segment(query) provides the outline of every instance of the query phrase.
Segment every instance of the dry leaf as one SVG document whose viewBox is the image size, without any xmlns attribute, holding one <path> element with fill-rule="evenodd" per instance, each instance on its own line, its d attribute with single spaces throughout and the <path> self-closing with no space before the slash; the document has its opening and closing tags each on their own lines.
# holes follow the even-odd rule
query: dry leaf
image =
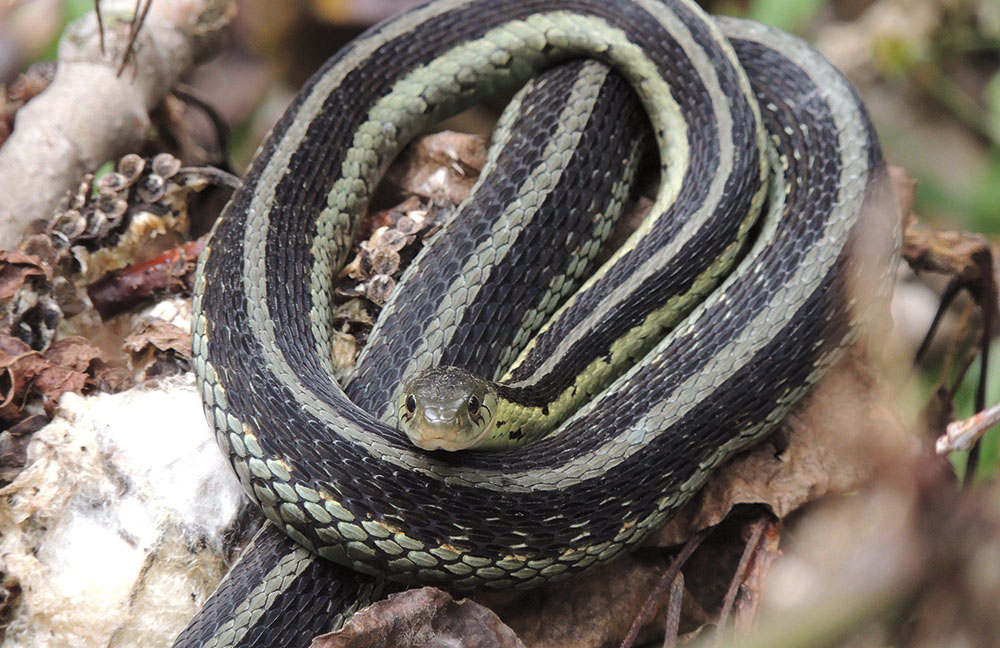
<svg viewBox="0 0 1000 648">
<path fill-rule="evenodd" d="M 87 372 L 94 361 L 103 358 L 100 349 L 87 339 L 79 336 L 70 336 L 54 342 L 44 353 L 44 357 L 54 364 L 80 372 Z"/>
<path fill-rule="evenodd" d="M 126 338 L 124 342 L 125 349 L 135 356 L 141 355 L 153 350 L 163 353 L 172 352 L 185 359 L 191 359 L 192 355 L 190 332 L 168 322 L 155 318 L 145 318 L 140 323 L 136 332 Z"/>
<path fill-rule="evenodd" d="M 84 389 L 88 385 L 89 378 L 87 374 L 57 365 L 50 365 L 41 371 L 32 385 L 32 389 L 43 397 L 45 410 L 47 414 L 51 415 L 55 409 L 59 398 L 62 394 L 68 392 L 83 393 Z"/>
<path fill-rule="evenodd" d="M 618 645 L 642 607 L 650 591 L 654 589 L 667 568 L 668 562 L 661 552 L 641 551 L 624 555 L 610 563 L 578 575 L 569 581 L 553 583 L 522 594 L 479 594 L 476 598 L 488 604 L 529 648 L 573 648 Z M 662 608 L 665 601 L 660 601 L 656 611 L 639 637 L 640 644 L 662 634 L 663 620 Z M 503 596 L 516 598 L 510 601 L 502 601 Z"/>
<path fill-rule="evenodd" d="M 146 378 L 173 375 L 189 369 L 192 357 L 191 339 L 189 331 L 157 318 L 148 317 L 139 322 L 137 331 L 125 339 L 123 346 L 129 357 L 129 364 L 134 373 L 141 373 Z"/>
<path fill-rule="evenodd" d="M 784 419 L 775 437 L 734 458 L 714 473 L 692 501 L 657 534 L 656 542 L 662 546 L 680 544 L 696 532 L 718 524 L 736 504 L 764 504 L 780 518 L 809 502 L 831 493 L 845 493 L 870 481 L 881 458 L 891 455 L 915 455 L 919 450 L 916 440 L 906 433 L 891 407 L 894 397 L 890 388 L 869 367 L 863 351 L 855 350 L 829 372 L 794 411 Z"/>
<path fill-rule="evenodd" d="M 413 194 L 434 199 L 440 198 L 458 204 L 467 196 L 486 161 L 486 141 L 484 137 L 448 131 L 444 131 L 418 138 L 403 151 L 398 162 L 387 172 L 384 182 L 398 191 L 400 195 Z"/>
<path fill-rule="evenodd" d="M 49 363 L 21 339 L 9 336 L 0 336 L 0 368 L 3 372 L 0 376 L 0 420 L 15 421 L 19 418 L 27 398 L 30 384 L 35 378 Z"/>
<path fill-rule="evenodd" d="M 466 648 L 524 648 L 511 629 L 504 625 L 496 615 L 487 608 L 471 600 L 456 601 L 446 593 L 431 586 L 390 595 L 386 600 L 375 603 L 352 617 L 341 630 L 315 638 L 310 648 L 372 648 L 406 646 L 410 648 L 445 648 L 451 646 L 462 646 Z"/>
<path fill-rule="evenodd" d="M 81 393 L 91 385 L 89 372 L 93 362 L 101 357 L 100 351 L 86 339 L 74 336 L 66 338 L 54 344 L 44 354 L 34 351 L 24 342 L 11 336 L 0 336 L 0 366 L 4 371 L 0 396 L 0 419 L 13 422 L 21 416 L 22 409 L 31 397 L 40 395 L 46 414 L 51 414 L 60 396 L 67 391 Z"/>
<path fill-rule="evenodd" d="M 48 417 L 37 414 L 25 419 L 0 434 L 0 485 L 5 485 L 13 480 L 25 465 L 27 456 L 26 451 L 32 435 L 48 423 Z"/>
<path fill-rule="evenodd" d="M 52 275 L 52 270 L 38 258 L 34 256 L 15 251 L 8 251 L 0 250 L 0 300 L 11 299 L 31 276 L 41 276 L 50 281 Z"/>
</svg>

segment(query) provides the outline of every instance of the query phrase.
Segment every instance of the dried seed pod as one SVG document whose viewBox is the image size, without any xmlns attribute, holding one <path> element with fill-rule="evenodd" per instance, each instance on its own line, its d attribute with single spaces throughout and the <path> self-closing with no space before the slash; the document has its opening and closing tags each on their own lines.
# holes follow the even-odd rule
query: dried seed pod
<svg viewBox="0 0 1000 648">
<path fill-rule="evenodd" d="M 34 256 L 38 258 L 43 262 L 50 266 L 54 265 L 59 253 L 55 248 L 54 244 L 49 235 L 40 233 L 26 237 L 19 243 L 18 250 L 26 254 Z"/>
<path fill-rule="evenodd" d="M 79 273 L 83 275 L 87 275 L 88 271 L 90 256 L 91 256 L 88 250 L 83 245 L 76 245 L 69 249 L 74 262 L 79 269 Z"/>
<path fill-rule="evenodd" d="M 119 161 L 117 170 L 126 180 L 127 186 L 130 186 L 137 181 L 145 167 L 146 163 L 144 158 L 133 152 L 122 157 Z"/>
<path fill-rule="evenodd" d="M 102 213 L 107 220 L 109 227 L 113 228 L 119 225 L 127 210 L 128 206 L 127 202 L 122 199 L 110 196 L 103 196 L 97 201 L 96 210 Z"/>
<path fill-rule="evenodd" d="M 52 287 L 52 296 L 65 317 L 71 317 L 84 311 L 88 305 L 81 297 L 73 283 L 66 278 L 61 276 L 57 276 L 53 278 Z"/>
<path fill-rule="evenodd" d="M 180 160 L 173 156 L 167 153 L 159 153 L 152 160 L 151 169 L 152 167 L 152 173 L 160 176 L 165 179 L 171 178 L 177 173 L 181 166 Z"/>
<path fill-rule="evenodd" d="M 381 306 L 385 304 L 394 289 L 396 282 L 391 276 L 383 275 L 376 275 L 369 281 L 366 292 L 366 296 L 373 302 Z"/>
<path fill-rule="evenodd" d="M 371 260 L 371 265 L 372 273 L 378 275 L 385 275 L 389 276 L 395 274 L 399 268 L 400 264 L 400 256 L 398 252 L 392 249 L 377 249 L 372 253 Z"/>
<path fill-rule="evenodd" d="M 352 286 L 338 285 L 334 290 L 337 297 L 350 298 L 362 297 L 366 295 L 367 286 L 363 283 Z"/>
<path fill-rule="evenodd" d="M 108 193 L 112 194 L 120 192 L 127 189 L 130 183 L 126 176 L 118 172 L 110 172 L 101 177 L 97 182 L 97 186 L 99 193 Z"/>
<path fill-rule="evenodd" d="M 372 257 L 376 249 L 372 244 L 370 240 L 359 242 L 359 248 L 356 260 L 356 268 L 349 276 L 356 279 L 366 279 L 370 277 L 372 273 Z"/>
<path fill-rule="evenodd" d="M 88 215 L 87 222 L 87 226 L 83 234 L 78 238 L 85 239 L 101 239 L 106 235 L 110 228 L 107 216 L 102 210 L 94 210 Z"/>
<path fill-rule="evenodd" d="M 413 238 L 395 228 L 379 227 L 372 235 L 370 239 L 373 248 L 381 250 L 386 250 L 399 251 L 413 240 Z"/>
<path fill-rule="evenodd" d="M 404 235 L 415 235 L 425 226 L 426 220 L 426 210 L 416 210 L 400 216 L 396 224 L 396 229 Z"/>
<path fill-rule="evenodd" d="M 140 200 L 145 203 L 153 203 L 159 201 L 163 196 L 165 192 L 165 181 L 162 176 L 155 174 L 150 174 L 141 180 L 137 186 L 137 195 Z"/>
<path fill-rule="evenodd" d="M 343 323 L 346 325 L 355 325 L 372 326 L 374 321 L 363 300 L 356 298 L 352 298 L 334 307 L 332 315 L 333 321 Z"/>
<path fill-rule="evenodd" d="M 39 295 L 35 304 L 20 315 L 13 328 L 15 335 L 28 344 L 35 350 L 43 350 L 48 347 L 55 335 L 56 329 L 62 317 L 62 312 L 55 300 L 46 295 Z"/>
<path fill-rule="evenodd" d="M 61 232 L 57 231 L 52 231 L 49 237 L 54 250 L 58 253 L 62 253 L 70 247 L 71 242 L 67 236 Z"/>
<path fill-rule="evenodd" d="M 72 197 L 67 206 L 70 209 L 82 209 L 86 204 L 88 198 L 92 192 L 94 175 L 89 173 L 84 175 L 77 189 L 76 194 Z"/>
<path fill-rule="evenodd" d="M 80 211 L 73 209 L 59 213 L 52 222 L 49 230 L 53 232 L 57 231 L 63 234 L 70 240 L 78 238 L 85 230 L 87 226 L 87 220 Z"/>
<path fill-rule="evenodd" d="M 359 253 L 347 264 L 344 267 L 339 273 L 339 277 L 349 277 L 356 280 L 363 278 L 363 270 L 361 266 L 361 258 L 362 254 Z"/>
</svg>

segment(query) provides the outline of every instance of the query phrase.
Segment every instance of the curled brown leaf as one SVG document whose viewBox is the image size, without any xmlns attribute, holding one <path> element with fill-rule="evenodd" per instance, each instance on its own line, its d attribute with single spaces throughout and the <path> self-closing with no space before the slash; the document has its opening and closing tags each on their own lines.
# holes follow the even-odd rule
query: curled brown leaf
<svg viewBox="0 0 1000 648">
<path fill-rule="evenodd" d="M 30 277 L 40 276 L 50 280 L 52 276 L 52 270 L 37 257 L 20 252 L 0 250 L 0 300 L 11 299 Z"/>
<path fill-rule="evenodd" d="M 341 630 L 315 638 L 310 648 L 377 648 L 403 646 L 414 648 L 438 648 L 444 646 L 462 646 L 466 648 L 523 648 L 524 646 L 514 633 L 489 609 L 471 600 L 456 601 L 448 594 L 431 586 L 390 595 L 386 600 L 375 603 L 352 617 Z"/>
</svg>

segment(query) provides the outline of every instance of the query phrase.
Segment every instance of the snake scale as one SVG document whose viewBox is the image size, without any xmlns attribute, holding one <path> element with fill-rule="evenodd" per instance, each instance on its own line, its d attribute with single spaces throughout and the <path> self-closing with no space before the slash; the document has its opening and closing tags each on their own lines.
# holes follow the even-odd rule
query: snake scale
<svg viewBox="0 0 1000 648">
<path fill-rule="evenodd" d="M 655 530 L 697 490 L 713 468 L 766 434 L 858 337 L 860 324 L 885 303 L 898 254 L 898 224 L 876 135 L 853 87 L 820 55 L 789 35 L 745 21 L 709 18 L 687 0 L 589 1 L 434 0 L 374 27 L 337 54 L 312 77 L 261 148 L 243 184 L 223 213 L 199 267 L 192 329 L 198 378 L 208 419 L 242 484 L 272 523 L 175 645 L 303 645 L 302 634 L 336 624 L 381 587 L 341 567 L 403 583 L 439 583 L 453 589 L 528 587 L 607 561 Z M 386 352 L 391 341 L 374 335 L 359 377 L 374 414 L 352 402 L 332 375 L 332 284 L 379 177 L 402 146 L 420 131 L 489 95 L 515 88 L 548 67 L 577 56 L 599 59 L 629 81 L 649 118 L 660 162 L 661 182 L 650 215 L 628 241 L 575 293 L 565 299 L 556 324 L 533 324 L 560 334 L 519 343 L 542 351 L 528 368 L 536 375 L 585 376 L 593 369 L 575 358 L 573 347 L 600 348 L 602 358 L 624 351 L 641 356 L 546 438 L 502 453 L 428 454 L 379 417 L 404 376 L 442 361 L 440 348 L 463 349 L 466 328 L 439 316 L 443 301 L 414 291 L 408 299 L 439 328 L 399 329 L 408 357 Z M 468 265 L 452 264 L 445 297 L 475 292 Z M 292 593 L 332 593 L 313 616 L 288 603 Z M 505 198 L 512 204 L 539 203 L 538 186 Z M 345 579 L 336 593 L 307 583 L 333 577 Z M 655 316 L 670 301 L 685 317 L 676 321 Z M 641 354 L 629 341 L 658 335 Z M 524 311 L 511 314 L 515 332 L 529 319 Z M 517 353 L 502 349 L 492 361 L 502 364 Z M 763 208 L 759 223 L 744 215 Z"/>
</svg>

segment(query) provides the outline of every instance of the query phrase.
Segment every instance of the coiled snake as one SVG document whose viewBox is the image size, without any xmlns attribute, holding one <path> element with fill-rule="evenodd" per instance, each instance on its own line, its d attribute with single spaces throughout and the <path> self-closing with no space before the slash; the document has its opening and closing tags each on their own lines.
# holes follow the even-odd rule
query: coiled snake
<svg viewBox="0 0 1000 648">
<path fill-rule="evenodd" d="M 337 54 L 310 80 L 267 140 L 215 229 L 198 277 L 193 332 L 196 368 L 208 418 L 243 485 L 276 528 L 313 554 L 359 571 L 407 583 L 441 583 L 455 589 L 531 586 L 608 560 L 652 532 L 697 490 L 713 467 L 768 432 L 857 336 L 857 325 L 885 300 L 899 247 L 897 225 L 880 210 L 891 203 L 877 138 L 855 91 L 828 62 L 797 39 L 753 23 L 705 17 L 694 3 L 681 0 L 564 1 L 435 0 L 375 27 Z M 560 310 L 560 320 L 527 347 L 540 352 L 527 366 L 537 386 L 548 376 L 568 376 L 567 390 L 593 366 L 574 358 L 581 347 L 595 357 L 636 356 L 632 364 L 568 417 L 556 432 L 533 444 L 505 452 L 440 456 L 413 447 L 398 430 L 349 400 L 334 378 L 330 359 L 332 283 L 381 174 L 400 148 L 418 132 L 490 94 L 517 87 L 537 72 L 574 56 L 607 62 L 633 86 L 650 118 L 661 166 L 661 183 L 650 214 L 633 237 Z M 414 318 L 439 323 L 435 331 L 399 329 L 412 357 L 387 352 L 389 341 L 374 335 L 368 355 L 390 354 L 388 362 L 369 362 L 364 377 L 388 408 L 403 376 L 441 361 L 436 345 L 463 347 L 449 338 L 467 329 L 441 316 L 444 297 L 462 302 L 473 290 L 471 266 L 455 263 L 443 298 L 412 293 Z M 250 603 L 235 601 L 229 608 L 247 619 L 214 634 L 215 645 L 248 641 L 251 625 L 272 622 L 269 612 L 247 613 Z M 658 316 L 668 304 L 687 314 L 682 321 Z M 538 201 L 526 191 L 510 201 Z M 536 404 L 557 392 L 533 393 Z M 764 206 L 760 224 L 747 216 Z"/>
</svg>

